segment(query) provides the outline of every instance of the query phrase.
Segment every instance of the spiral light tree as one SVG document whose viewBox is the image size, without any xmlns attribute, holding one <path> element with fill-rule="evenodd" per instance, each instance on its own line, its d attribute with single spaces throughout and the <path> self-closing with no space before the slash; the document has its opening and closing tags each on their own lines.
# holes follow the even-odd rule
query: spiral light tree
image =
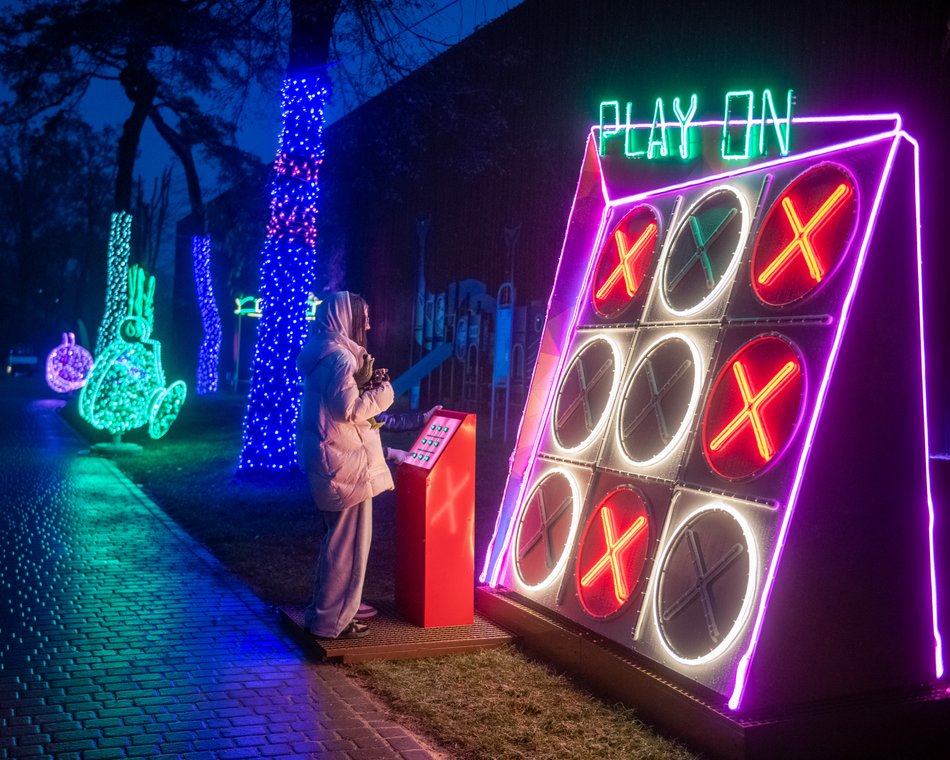
<svg viewBox="0 0 950 760">
<path fill-rule="evenodd" d="M 197 299 L 201 315 L 203 330 L 203 338 L 199 350 L 196 391 L 200 396 L 218 391 L 218 365 L 222 336 L 222 327 L 214 296 L 211 268 L 211 238 L 203 236 L 193 236 L 192 248 Z"/>
</svg>

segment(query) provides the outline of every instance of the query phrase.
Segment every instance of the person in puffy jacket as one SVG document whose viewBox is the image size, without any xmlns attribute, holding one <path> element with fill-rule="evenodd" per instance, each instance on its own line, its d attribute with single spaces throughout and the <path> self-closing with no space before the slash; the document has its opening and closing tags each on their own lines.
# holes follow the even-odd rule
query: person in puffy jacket
<svg viewBox="0 0 950 760">
<path fill-rule="evenodd" d="M 369 421 L 392 405 L 394 394 L 389 381 L 361 389 L 354 375 L 373 363 L 366 349 L 366 333 L 370 328 L 368 308 L 361 296 L 339 291 L 328 296 L 317 308 L 310 337 L 297 359 L 297 367 L 304 379 L 304 390 L 297 426 L 297 453 L 300 466 L 307 474 L 310 490 L 326 532 L 314 575 L 313 597 L 305 612 L 304 623 L 313 635 L 324 638 L 355 638 L 367 635 L 367 625 L 355 619 L 359 609 L 372 533 L 372 497 L 395 486 L 383 454 L 379 432 Z"/>
</svg>

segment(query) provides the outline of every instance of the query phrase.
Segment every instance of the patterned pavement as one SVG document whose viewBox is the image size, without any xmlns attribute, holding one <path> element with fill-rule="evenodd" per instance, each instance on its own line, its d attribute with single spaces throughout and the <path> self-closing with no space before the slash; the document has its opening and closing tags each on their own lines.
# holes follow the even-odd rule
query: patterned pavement
<svg viewBox="0 0 950 760">
<path fill-rule="evenodd" d="M 221 758 L 331 758 L 352 759 L 445 757 L 389 718 L 385 710 L 335 666 L 314 662 L 282 632 L 271 610 L 168 518 L 108 460 L 79 454 L 82 444 L 56 413 L 63 401 L 35 399 L 15 378 L 0 388 L 0 406 L 4 435 L 0 442 L 0 710 L 0 758 Z"/>
</svg>

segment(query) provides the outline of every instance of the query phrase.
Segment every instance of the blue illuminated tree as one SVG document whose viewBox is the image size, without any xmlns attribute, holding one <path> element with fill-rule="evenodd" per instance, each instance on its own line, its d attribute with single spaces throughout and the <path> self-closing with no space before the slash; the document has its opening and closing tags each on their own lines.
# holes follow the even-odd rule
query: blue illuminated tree
<svg viewBox="0 0 950 760">
<path fill-rule="evenodd" d="M 260 280 L 261 314 L 254 354 L 254 371 L 244 424 L 244 442 L 238 469 L 245 472 L 259 469 L 285 471 L 296 468 L 296 420 L 301 397 L 295 361 L 306 336 L 306 298 L 313 286 L 319 203 L 319 172 L 323 157 L 324 110 L 330 98 L 330 80 L 327 68 L 331 56 L 356 55 L 368 65 L 360 68 L 362 81 L 344 80 L 344 87 L 359 99 L 407 75 L 418 61 L 449 45 L 414 34 L 399 37 L 412 28 L 406 18 L 432 10 L 424 19 L 438 12 L 432 0 L 290 0 L 291 28 L 287 68 L 282 94 L 282 129 L 270 186 L 271 196 L 270 220 L 261 257 Z"/>
<path fill-rule="evenodd" d="M 340 50 L 368 52 L 382 81 L 391 82 L 405 76 L 413 66 L 402 42 L 393 42 L 408 26 L 399 14 L 427 5 L 416 0 L 290 0 L 291 22 L 287 72 L 282 89 L 282 128 L 270 186 L 271 197 L 270 218 L 260 264 L 260 292 L 262 313 L 255 347 L 253 376 L 244 424 L 244 437 L 238 470 L 245 472 L 256 470 L 288 471 L 296 468 L 295 427 L 300 401 L 299 377 L 294 363 L 306 336 L 306 298 L 313 286 L 319 193 L 319 169 L 324 157 L 323 134 L 325 108 L 330 98 L 330 81 L 327 68 L 331 54 L 339 56 Z"/>
<path fill-rule="evenodd" d="M 323 142 L 324 110 L 331 94 L 326 68 L 330 37 L 340 1 L 311 2 L 291 1 L 292 25 L 287 75 L 282 88 L 282 127 L 270 185 L 270 217 L 260 265 L 260 294 L 262 310 L 254 356 L 254 370 L 244 425 L 244 437 L 238 470 L 289 470 L 296 467 L 295 428 L 300 398 L 295 360 L 305 339 L 307 296 L 312 286 L 317 228 L 319 168 L 324 155 Z"/>
</svg>

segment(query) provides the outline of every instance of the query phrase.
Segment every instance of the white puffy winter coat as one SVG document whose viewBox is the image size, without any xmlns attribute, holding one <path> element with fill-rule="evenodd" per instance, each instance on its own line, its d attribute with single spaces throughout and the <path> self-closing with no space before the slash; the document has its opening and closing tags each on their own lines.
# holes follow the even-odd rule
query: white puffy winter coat
<svg viewBox="0 0 950 760">
<path fill-rule="evenodd" d="M 392 477 L 383 455 L 379 432 L 370 425 L 369 420 L 389 407 L 395 398 L 389 382 L 360 393 L 353 376 L 366 351 L 349 338 L 351 321 L 348 292 L 333 294 L 318 308 L 312 336 L 302 350 L 297 360 L 298 369 L 304 377 L 304 389 L 297 429 L 297 450 L 299 465 L 306 471 L 317 508 L 326 511 L 340 511 L 394 487 Z"/>
</svg>

